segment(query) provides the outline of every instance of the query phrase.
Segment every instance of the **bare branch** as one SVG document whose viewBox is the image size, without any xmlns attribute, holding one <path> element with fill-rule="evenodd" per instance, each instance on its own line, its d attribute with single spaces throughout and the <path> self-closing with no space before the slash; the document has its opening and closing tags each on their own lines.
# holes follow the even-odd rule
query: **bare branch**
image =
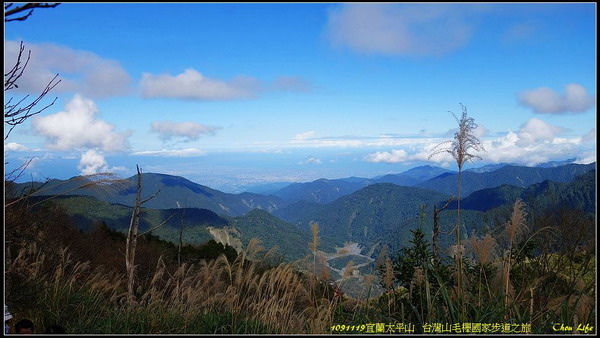
<svg viewBox="0 0 600 338">
<path fill-rule="evenodd" d="M 4 107 L 5 117 L 4 123 L 9 126 L 8 131 L 5 135 L 4 140 L 8 138 L 13 129 L 18 125 L 22 124 L 29 118 L 42 112 L 56 102 L 57 97 L 50 103 L 41 108 L 36 108 L 44 97 L 62 81 L 58 77 L 57 73 L 46 86 L 39 96 L 29 103 L 24 106 L 21 105 L 30 97 L 27 95 L 17 102 L 13 104 L 13 97 L 9 98 L 5 103 Z M 11 70 L 4 74 L 5 78 L 5 93 L 10 90 L 18 87 L 17 82 L 22 76 L 24 71 L 27 66 L 30 59 L 31 51 L 28 52 L 27 58 L 24 64 L 22 62 L 24 47 L 22 40 L 16 62 Z"/>
<path fill-rule="evenodd" d="M 22 176 L 25 170 L 30 164 L 34 159 L 34 157 L 30 158 L 30 159 L 8 173 L 5 174 L 5 182 L 14 182 Z"/>
<path fill-rule="evenodd" d="M 57 7 L 60 3 L 52 3 L 54 4 L 46 3 L 28 3 L 12 8 L 14 4 L 12 3 L 6 3 L 5 6 L 5 12 L 4 16 L 5 18 L 5 22 L 18 21 L 24 21 L 28 18 L 33 14 L 33 10 L 37 8 L 53 8 Z M 21 15 L 22 16 L 12 17 L 10 16 Z M 27 11 L 27 14 L 20 15 Z"/>
<path fill-rule="evenodd" d="M 142 201 L 140 204 L 143 204 L 149 201 L 155 197 L 159 194 L 161 190 L 159 189 L 157 192 L 148 198 Z"/>
<path fill-rule="evenodd" d="M 173 214 L 160 224 L 156 226 L 155 227 L 150 229 L 145 232 L 144 232 L 137 236 L 144 236 L 144 235 L 149 233 L 159 228 L 165 224 L 178 213 L 173 213 Z"/>
</svg>

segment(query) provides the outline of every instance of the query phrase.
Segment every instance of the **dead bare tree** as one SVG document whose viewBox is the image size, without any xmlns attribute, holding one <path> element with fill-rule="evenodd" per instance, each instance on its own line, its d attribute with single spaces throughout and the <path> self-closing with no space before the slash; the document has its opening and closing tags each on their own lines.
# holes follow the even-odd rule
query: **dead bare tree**
<svg viewBox="0 0 600 338">
<path fill-rule="evenodd" d="M 434 205 L 433 219 L 432 240 L 432 250 L 433 258 L 435 262 L 439 262 L 439 253 L 438 242 L 437 242 L 439 234 L 441 233 L 441 229 L 439 223 L 439 213 L 448 207 L 449 203 L 455 198 L 453 197 L 448 200 L 448 201 L 444 206 L 438 209 L 437 204 Z"/>
<path fill-rule="evenodd" d="M 150 197 L 143 201 L 141 200 L 142 180 L 141 170 L 138 165 L 136 165 L 137 173 L 137 184 L 136 197 L 129 228 L 126 243 L 126 267 L 128 283 L 128 301 L 129 305 L 132 305 L 134 301 L 134 288 L 135 266 L 135 257 L 139 226 L 139 220 L 141 213 L 141 209 L 142 205 L 157 196 L 160 190 Z"/>
<path fill-rule="evenodd" d="M 30 17 L 33 13 L 34 9 L 41 8 L 53 8 L 57 7 L 60 3 L 52 3 L 54 4 L 46 3 L 28 3 L 15 5 L 14 3 L 5 3 L 4 6 L 5 14 L 4 12 L 5 22 L 18 21 L 24 21 Z M 24 12 L 28 12 L 25 15 Z"/>
<path fill-rule="evenodd" d="M 180 221 L 179 237 L 178 252 L 178 266 L 181 266 L 181 254 L 183 243 L 183 237 L 184 223 L 186 208 L 186 203 L 184 200 L 184 206 L 182 210 Z M 178 206 L 181 210 L 181 208 L 178 201 L 177 204 Z"/>
</svg>

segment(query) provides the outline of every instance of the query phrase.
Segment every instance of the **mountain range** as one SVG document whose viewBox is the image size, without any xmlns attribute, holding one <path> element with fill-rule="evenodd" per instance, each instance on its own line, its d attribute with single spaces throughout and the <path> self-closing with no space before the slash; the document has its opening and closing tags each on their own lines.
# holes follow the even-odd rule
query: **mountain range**
<svg viewBox="0 0 600 338">
<path fill-rule="evenodd" d="M 286 203 L 276 196 L 268 196 L 250 193 L 229 194 L 192 182 L 182 177 L 155 173 L 142 173 L 142 190 L 141 199 L 145 200 L 156 194 L 157 195 L 144 204 L 145 207 L 155 209 L 167 209 L 180 207 L 201 208 L 220 214 L 231 216 L 241 216 L 254 209 L 262 209 L 270 212 L 281 207 Z M 44 185 L 44 189 L 33 194 L 33 196 L 52 195 L 62 194 L 67 191 L 72 195 L 78 195 L 91 196 L 106 202 L 128 206 L 133 206 L 135 201 L 137 177 L 133 176 L 126 179 L 99 184 L 93 184 L 94 181 L 85 177 L 76 177 L 66 181 L 56 180 L 51 180 Z M 21 191 L 28 190 L 31 184 L 19 184 Z M 34 186 L 41 186 L 41 183 L 35 183 Z"/>
<path fill-rule="evenodd" d="M 255 209 L 242 216 L 223 216 L 206 209 L 192 208 L 156 209 L 144 207 L 140 217 L 140 224 L 139 233 L 142 234 L 152 229 L 151 233 L 165 240 L 178 243 L 181 224 L 183 223 L 183 243 L 198 245 L 213 239 L 238 249 L 245 248 L 251 238 L 259 238 L 263 247 L 267 250 L 278 246 L 278 252 L 286 260 L 294 260 L 299 259 L 309 254 L 308 245 L 309 232 L 281 220 L 263 210 Z M 120 204 L 113 204 L 103 201 L 91 196 L 71 196 L 59 196 L 53 199 L 54 203 L 63 206 L 68 214 L 72 217 L 79 228 L 85 231 L 91 229 L 96 222 L 102 222 L 110 228 L 127 233 L 133 208 Z M 33 197 L 32 201 L 43 199 L 43 196 Z M 163 223 L 161 227 L 155 228 Z"/>
<path fill-rule="evenodd" d="M 229 245 L 239 251 L 246 247 L 252 238 L 260 238 L 262 247 L 267 250 L 274 248 L 282 260 L 292 262 L 301 272 L 310 268 L 313 255 L 309 248 L 312 238 L 310 224 L 318 222 L 319 252 L 327 258 L 325 268 L 331 277 L 342 285 L 344 293 L 358 295 L 366 289 L 361 276 L 376 273 L 374 262 L 385 245 L 392 256 L 411 243 L 413 229 L 421 229 L 429 242 L 432 235 L 434 206 L 440 207 L 453 198 L 457 173 L 440 168 L 423 166 L 397 175 L 389 175 L 368 179 L 354 177 L 334 180 L 321 180 L 284 186 L 269 196 L 252 193 L 229 194 L 194 183 L 182 177 L 151 173 L 142 174 L 142 200 L 157 194 L 143 205 L 140 223 L 140 233 L 149 232 L 164 240 L 178 244 L 181 229 L 183 244 L 200 245 L 210 240 Z M 481 234 L 504 224 L 510 216 L 513 203 L 518 197 L 524 201 L 528 215 L 542 215 L 549 210 L 569 208 L 586 217 L 595 217 L 596 207 L 595 163 L 588 165 L 571 164 L 532 168 L 507 165 L 484 167 L 463 172 L 463 197 L 461 203 L 461 226 L 463 234 Z M 70 215 L 76 226 L 86 232 L 99 221 L 116 230 L 126 232 L 130 222 L 135 192 L 136 176 L 120 181 L 96 183 L 86 177 L 77 177 L 67 181 L 51 180 L 29 199 L 30 205 L 50 198 Z M 438 216 L 442 234 L 437 238 L 441 256 L 447 256 L 449 247 L 455 242 L 454 235 L 449 234 L 456 224 L 456 201 L 452 201 Z M 357 275 L 341 282 L 343 267 L 352 260 Z M 17 185 L 14 190 L 28 191 L 32 185 Z"/>
<path fill-rule="evenodd" d="M 466 171 L 462 173 L 461 182 L 461 197 L 466 197 L 476 191 L 483 189 L 497 187 L 506 184 L 519 187 L 526 187 L 533 184 L 549 180 L 556 182 L 568 182 L 587 171 L 594 170 L 596 166 L 595 162 L 590 164 L 570 164 L 553 167 L 528 167 L 507 165 L 492 171 L 482 172 L 478 172 Z M 418 187 L 453 195 L 457 194 L 457 174 L 448 172 L 429 180 L 415 185 Z"/>
<path fill-rule="evenodd" d="M 390 174 L 369 179 L 365 178 L 353 177 L 331 180 L 325 179 L 321 179 L 305 183 L 293 183 L 279 190 L 272 193 L 272 195 L 276 196 L 289 203 L 294 203 L 300 200 L 325 204 L 333 201 L 341 197 L 352 193 L 370 185 L 381 183 L 390 183 L 402 186 L 413 186 L 438 176 L 449 171 L 442 168 L 427 165 L 417 167 L 398 174 Z"/>
<path fill-rule="evenodd" d="M 146 199 L 158 192 L 156 196 L 143 205 L 145 210 L 141 225 L 143 231 L 159 224 L 170 216 L 185 213 L 186 242 L 201 243 L 215 237 L 214 231 L 224 231 L 227 238 L 230 230 L 245 244 L 253 236 L 262 237 L 265 248 L 278 245 L 288 258 L 297 258 L 308 252 L 307 244 L 310 240 L 309 222 L 318 221 L 322 247 L 332 249 L 347 242 L 356 242 L 366 247 L 385 242 L 396 247 L 407 243 L 411 230 L 421 226 L 429 233 L 433 206 L 445 204 L 452 196 L 456 186 L 456 173 L 440 168 L 423 166 L 395 176 L 401 181 L 412 177 L 412 186 L 403 186 L 379 181 L 392 179 L 389 175 L 371 179 L 354 178 L 331 180 L 321 180 L 289 186 L 279 190 L 279 196 L 248 193 L 229 194 L 194 183 L 182 177 L 151 173 L 142 174 L 142 199 Z M 595 213 L 595 163 L 585 165 L 571 164 L 542 168 L 519 167 L 507 165 L 492 171 L 463 172 L 463 197 L 461 204 L 465 231 L 491 226 L 484 216 L 493 209 L 512 204 L 517 197 L 540 208 L 559 203 Z M 128 226 L 135 194 L 135 176 L 116 183 L 105 183 L 82 189 L 76 187 L 90 183 L 89 178 L 77 178 L 67 181 L 51 180 L 33 198 L 68 192 L 71 196 L 53 199 L 65 207 L 79 221 L 81 229 L 86 229 L 95 221 L 104 221 L 112 228 L 124 231 Z M 177 240 L 181 216 L 174 216 L 162 227 L 154 233 L 173 242 Z M 440 215 L 440 219 L 446 229 L 455 222 L 455 205 L 451 204 Z M 18 189 L 27 190 L 27 184 L 19 184 Z M 426 216 L 420 217 L 422 206 Z M 296 197 L 291 193 L 296 189 Z"/>
<path fill-rule="evenodd" d="M 420 166 L 399 174 L 381 176 L 369 179 L 354 177 L 330 180 L 322 179 L 305 183 L 292 183 L 268 195 L 247 192 L 236 194 L 225 193 L 190 181 L 182 177 L 155 173 L 142 173 L 142 200 L 159 193 L 144 205 L 149 208 L 164 209 L 180 207 L 202 208 L 228 216 L 241 216 L 254 209 L 260 209 L 271 213 L 300 201 L 327 204 L 371 185 L 383 183 L 390 183 L 401 186 L 411 186 L 454 196 L 457 190 L 457 173 L 442 168 L 430 166 Z M 590 164 L 570 164 L 557 166 L 531 167 L 502 165 L 494 170 L 489 165 L 477 170 L 464 171 L 462 175 L 461 197 L 465 198 L 475 191 L 507 185 L 524 188 L 530 185 L 548 180 L 556 182 L 568 182 L 580 175 L 595 168 L 595 162 Z M 66 181 L 51 180 L 44 185 L 44 189 L 33 195 L 54 195 L 66 192 L 70 194 L 91 196 L 110 203 L 132 206 L 135 200 L 136 184 L 136 176 L 117 182 L 103 184 L 99 186 L 91 184 L 91 180 L 85 177 L 76 177 Z M 18 184 L 20 191 L 30 189 L 31 183 Z M 89 184 L 92 187 L 76 189 Z M 34 188 L 42 183 L 33 183 Z"/>
</svg>

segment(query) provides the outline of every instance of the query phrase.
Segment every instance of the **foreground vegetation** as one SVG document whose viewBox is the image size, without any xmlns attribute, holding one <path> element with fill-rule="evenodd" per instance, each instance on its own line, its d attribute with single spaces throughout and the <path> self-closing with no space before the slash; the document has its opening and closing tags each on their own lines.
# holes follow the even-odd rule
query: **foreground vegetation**
<svg viewBox="0 0 600 338">
<path fill-rule="evenodd" d="M 328 283 L 316 257 L 310 257 L 306 270 L 282 261 L 274 252 L 265 252 L 258 240 L 252 240 L 241 254 L 212 241 L 204 245 L 184 246 L 180 266 L 175 245 L 147 235 L 139 239 L 136 271 L 137 279 L 133 303 L 128 303 L 124 257 L 125 236 L 98 222 L 89 232 L 78 230 L 70 217 L 56 204 L 48 202 L 30 209 L 24 200 L 6 209 L 6 297 L 9 308 L 15 319 L 30 318 L 42 333 L 49 325 L 59 324 L 67 328 L 68 333 L 114 333 L 137 334 L 160 333 L 311 333 L 425 332 L 473 332 L 468 330 L 511 328 L 506 333 L 555 333 L 557 322 L 570 332 L 595 323 L 595 283 L 594 218 L 573 209 L 555 208 L 543 213 L 526 213 L 524 204 L 517 202 L 506 216 L 506 221 L 486 234 L 472 234 L 465 242 L 463 261 L 464 273 L 462 295 L 456 290 L 456 260 L 445 256 L 433 257 L 429 243 L 421 230 L 415 230 L 410 245 L 391 258 L 383 256 L 378 260 L 382 283 L 388 292 L 370 299 L 368 289 L 362 299 L 353 299 L 343 294 L 335 283 Z M 310 249 L 315 253 L 319 243 L 317 226 Z M 373 284 L 375 276 L 365 276 Z"/>
</svg>

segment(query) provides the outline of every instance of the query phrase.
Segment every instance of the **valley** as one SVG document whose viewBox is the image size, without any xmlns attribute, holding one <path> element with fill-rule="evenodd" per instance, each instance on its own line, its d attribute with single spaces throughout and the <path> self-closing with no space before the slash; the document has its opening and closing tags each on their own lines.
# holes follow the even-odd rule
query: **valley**
<svg viewBox="0 0 600 338">
<path fill-rule="evenodd" d="M 415 168 L 401 174 L 369 179 L 318 180 L 313 182 L 291 184 L 270 195 L 263 195 L 251 193 L 227 194 L 192 182 L 180 177 L 150 173 L 143 174 L 143 199 L 158 193 L 145 207 L 140 226 L 142 232 L 152 229 L 166 220 L 165 225 L 151 231 L 153 235 L 174 243 L 178 242 L 180 228 L 183 223 L 183 240 L 185 244 L 199 245 L 211 239 L 230 246 L 241 252 L 253 237 L 258 237 L 266 250 L 275 247 L 284 261 L 297 261 L 312 256 L 308 248 L 310 240 L 309 224 L 316 221 L 320 227 L 320 254 L 325 257 L 324 264 L 332 281 L 339 283 L 351 277 L 357 280 L 353 284 L 363 284 L 365 275 L 374 273 L 374 261 L 384 244 L 394 253 L 409 244 L 410 230 L 420 228 L 431 238 L 433 205 L 440 207 L 453 198 L 446 186 L 452 184 L 455 174 L 440 168 L 425 166 Z M 483 188 L 475 191 L 468 190 L 461 203 L 463 210 L 463 233 L 482 232 L 497 225 L 507 212 L 507 208 L 519 197 L 537 209 L 549 204 L 549 199 L 563 198 L 561 203 L 578 207 L 590 212 L 594 210 L 595 163 L 588 165 L 570 164 L 552 167 L 538 168 L 507 166 L 490 167 L 465 173 L 465 181 Z M 42 201 L 49 196 L 60 195 L 51 199 L 76 219 L 78 228 L 88 232 L 95 222 L 103 222 L 110 228 L 123 232 L 127 232 L 134 190 L 132 177 L 101 188 L 76 188 L 83 183 L 88 183 L 87 178 L 80 177 L 67 181 L 50 181 L 44 186 L 43 193 L 34 193 L 32 199 Z M 455 218 L 456 201 L 451 201 L 439 217 L 443 228 L 449 229 Z M 440 242 L 443 254 L 453 241 L 452 236 L 441 236 Z M 355 272 L 348 275 L 344 270 L 350 261 Z M 21 184 L 15 189 L 23 191 L 32 187 Z M 410 184 L 405 186 L 388 182 L 396 180 Z M 63 196 L 61 190 L 70 192 Z"/>
</svg>

